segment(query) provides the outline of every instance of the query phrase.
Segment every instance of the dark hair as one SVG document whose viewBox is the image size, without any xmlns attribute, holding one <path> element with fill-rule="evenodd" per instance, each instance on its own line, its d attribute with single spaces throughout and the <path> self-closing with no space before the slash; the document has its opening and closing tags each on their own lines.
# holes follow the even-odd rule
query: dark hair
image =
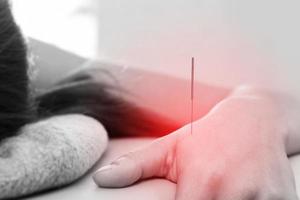
<svg viewBox="0 0 300 200">
<path fill-rule="evenodd" d="M 118 94 L 123 92 L 121 88 L 116 87 L 103 81 L 94 79 L 88 74 L 83 72 L 79 72 L 59 82 L 47 91 L 32 98 L 29 97 L 28 81 L 27 70 L 28 66 L 27 59 L 27 50 L 23 39 L 19 29 L 15 23 L 10 10 L 7 0 L 0 0 L 0 139 L 14 135 L 20 127 L 29 122 L 57 115 L 76 113 L 84 114 L 93 117 L 103 124 L 111 137 L 124 136 L 159 136 L 164 135 L 177 128 L 178 126 L 170 121 L 140 107 L 120 97 Z M 34 110 L 31 105 L 35 105 Z"/>
<path fill-rule="evenodd" d="M 25 44 L 19 29 L 15 23 L 8 3 L 6 0 L 0 0 L 0 140 L 16 133 L 19 128 L 30 121 L 32 116 L 29 100 L 27 68 L 28 68 L 26 50 Z"/>
</svg>

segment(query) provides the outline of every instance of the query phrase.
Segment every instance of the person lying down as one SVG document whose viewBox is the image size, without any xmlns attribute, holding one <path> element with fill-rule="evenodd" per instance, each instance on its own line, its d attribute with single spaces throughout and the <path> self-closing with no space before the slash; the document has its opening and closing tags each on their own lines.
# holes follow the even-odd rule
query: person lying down
<svg viewBox="0 0 300 200">
<path fill-rule="evenodd" d="M 158 177 L 167 179 L 177 184 L 175 200 L 213 200 L 270 200 L 278 199 L 297 200 L 294 177 L 287 157 L 300 151 L 300 104 L 294 97 L 253 87 L 239 87 L 229 91 L 218 88 L 205 90 L 204 96 L 212 96 L 202 105 L 210 105 L 209 113 L 203 112 L 201 117 L 193 123 L 193 134 L 190 134 L 190 124 L 175 123 L 167 118 L 140 107 L 122 97 L 124 91 L 116 85 L 109 84 L 93 75 L 96 71 L 83 70 L 70 75 L 42 93 L 36 94 L 30 87 L 28 72 L 27 49 L 19 29 L 15 23 L 7 0 L 0 0 L 0 135 L 1 139 L 0 150 L 0 199 L 16 198 L 69 184 L 85 174 L 101 156 L 107 145 L 108 137 L 149 136 L 161 136 L 149 145 L 134 152 L 127 153 L 109 165 L 103 167 L 95 172 L 93 177 L 96 184 L 101 187 L 123 187 L 131 185 L 140 180 Z M 102 70 L 95 70 L 101 74 L 106 73 Z"/>
</svg>

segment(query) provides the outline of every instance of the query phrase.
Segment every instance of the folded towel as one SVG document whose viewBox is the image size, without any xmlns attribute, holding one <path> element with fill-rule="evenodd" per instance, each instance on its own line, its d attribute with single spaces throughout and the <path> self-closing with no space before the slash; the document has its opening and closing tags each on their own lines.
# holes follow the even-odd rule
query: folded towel
<svg viewBox="0 0 300 200">
<path fill-rule="evenodd" d="M 61 186 L 72 182 L 86 173 L 99 159 L 107 147 L 108 141 L 107 133 L 103 126 L 97 121 L 92 118 L 82 115 L 74 114 L 70 115 L 56 116 L 27 125 L 21 130 L 19 135 L 7 139 L 1 142 L 0 147 L 0 199 L 18 197 L 30 194 L 44 190 Z"/>
</svg>

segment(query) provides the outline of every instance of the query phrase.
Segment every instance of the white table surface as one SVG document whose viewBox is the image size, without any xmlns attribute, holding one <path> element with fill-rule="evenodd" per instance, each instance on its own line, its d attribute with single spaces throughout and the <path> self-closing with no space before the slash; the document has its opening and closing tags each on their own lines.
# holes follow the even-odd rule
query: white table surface
<svg viewBox="0 0 300 200">
<path fill-rule="evenodd" d="M 169 200 L 174 199 L 175 191 L 175 184 L 172 183 L 166 180 L 161 179 L 149 180 L 141 182 L 130 187 L 119 189 L 110 189 L 98 188 L 95 184 L 92 179 L 92 172 L 96 170 L 99 167 L 110 162 L 124 153 L 146 144 L 153 140 L 151 139 L 116 139 L 111 141 L 107 151 L 100 161 L 96 165 L 93 169 L 82 178 L 76 182 L 68 186 L 55 190 L 33 196 L 28 197 L 23 199 L 38 200 L 65 200 L 70 199 L 75 200 L 84 199 L 93 200 L 106 199 L 113 200 L 117 199 L 128 200 L 155 200 Z"/>
<path fill-rule="evenodd" d="M 94 183 L 91 176 L 93 171 L 94 171 L 99 167 L 110 162 L 124 153 L 139 147 L 148 143 L 152 141 L 152 139 L 116 139 L 111 141 L 108 150 L 102 158 L 91 171 L 82 178 L 74 183 L 68 186 L 55 190 L 29 197 L 23 199 L 38 200 L 63 200 L 67 199 L 78 200 L 84 199 L 93 200 L 105 199 L 110 200 L 115 200 L 119 199 L 126 200 L 173 200 L 174 198 L 176 186 L 175 184 L 165 180 L 161 179 L 156 179 L 144 181 L 134 185 L 133 186 L 120 189 L 110 189 L 98 188 Z M 290 159 L 292 164 L 296 179 L 298 194 L 300 191 L 300 156 L 295 156 Z"/>
</svg>

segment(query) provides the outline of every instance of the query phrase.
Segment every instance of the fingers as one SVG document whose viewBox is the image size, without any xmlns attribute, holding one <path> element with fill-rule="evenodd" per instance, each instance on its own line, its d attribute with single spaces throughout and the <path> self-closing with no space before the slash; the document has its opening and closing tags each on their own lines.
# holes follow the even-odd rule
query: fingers
<svg viewBox="0 0 300 200">
<path fill-rule="evenodd" d="M 96 184 L 101 187 L 124 187 L 132 184 L 139 180 L 148 178 L 153 177 L 165 177 L 169 174 L 170 170 L 169 169 L 172 164 L 174 156 L 174 153 L 172 153 L 172 149 L 174 149 L 175 144 L 174 137 L 165 137 L 155 141 L 146 147 L 141 149 L 134 152 L 129 153 L 121 157 L 117 160 L 113 162 L 109 165 L 102 168 L 95 172 L 93 178 Z"/>
</svg>

